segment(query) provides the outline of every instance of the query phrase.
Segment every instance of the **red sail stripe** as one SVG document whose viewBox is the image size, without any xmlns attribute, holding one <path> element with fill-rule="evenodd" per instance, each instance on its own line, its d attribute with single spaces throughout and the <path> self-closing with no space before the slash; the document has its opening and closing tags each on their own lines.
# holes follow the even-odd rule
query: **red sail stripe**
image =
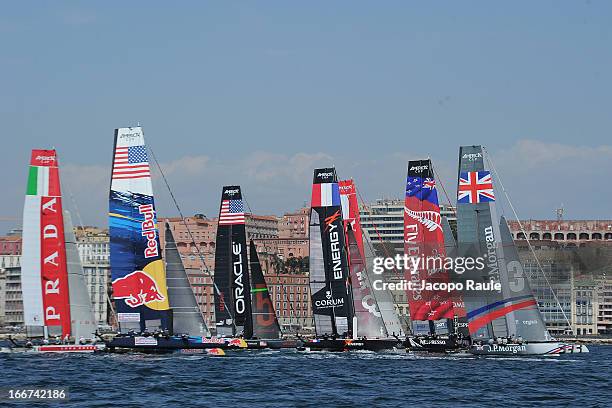
<svg viewBox="0 0 612 408">
<path fill-rule="evenodd" d="M 469 330 L 471 334 L 475 333 L 479 329 L 485 325 L 496 319 L 501 317 L 513 311 L 525 308 L 536 304 L 536 299 L 533 299 L 525 301 L 496 310 L 495 310 L 472 321 L 468 324 Z"/>
</svg>

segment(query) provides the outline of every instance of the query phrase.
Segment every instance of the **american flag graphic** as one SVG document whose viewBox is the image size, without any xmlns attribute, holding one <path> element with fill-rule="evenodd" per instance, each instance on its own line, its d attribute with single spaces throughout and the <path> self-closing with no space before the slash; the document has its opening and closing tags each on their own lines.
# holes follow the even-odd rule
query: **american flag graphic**
<svg viewBox="0 0 612 408">
<path fill-rule="evenodd" d="M 219 225 L 228 225 L 245 224 L 245 219 L 243 203 L 242 198 L 237 200 L 222 200 L 219 221 Z"/>
<path fill-rule="evenodd" d="M 145 145 L 138 145 L 140 146 L 117 147 L 115 151 L 115 156 L 113 166 L 112 179 L 132 179 L 150 177 L 150 171 Z"/>
<path fill-rule="evenodd" d="M 495 198 L 492 181 L 492 177 L 489 171 L 478 171 L 474 172 L 462 172 L 460 175 L 458 191 L 458 203 L 476 203 L 491 202 L 495 201 Z"/>
</svg>

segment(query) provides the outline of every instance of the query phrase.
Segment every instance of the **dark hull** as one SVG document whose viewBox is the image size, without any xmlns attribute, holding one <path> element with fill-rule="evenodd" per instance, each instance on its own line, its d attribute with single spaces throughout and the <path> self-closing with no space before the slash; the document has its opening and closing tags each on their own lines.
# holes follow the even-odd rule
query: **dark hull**
<svg viewBox="0 0 612 408">
<path fill-rule="evenodd" d="M 462 344 L 461 342 L 454 338 L 445 336 L 432 337 L 428 336 L 418 336 L 416 337 L 410 337 L 405 340 L 404 347 L 410 351 L 416 352 L 439 353 L 444 353 L 455 352 L 466 349 L 467 345 Z"/>
<path fill-rule="evenodd" d="M 337 352 L 363 350 L 372 351 L 380 351 L 397 349 L 403 347 L 401 340 L 397 339 L 316 339 L 303 342 L 303 348 L 313 351 L 328 351 Z"/>
<path fill-rule="evenodd" d="M 260 340 L 246 340 L 248 350 L 249 349 L 294 349 L 302 346 L 303 341 L 299 340 L 277 339 L 262 339 Z"/>
<path fill-rule="evenodd" d="M 118 336 L 106 342 L 106 347 L 108 351 L 134 351 L 156 353 L 172 352 L 178 350 L 201 350 L 217 348 L 226 349 L 231 349 L 246 348 L 240 345 L 240 339 L 226 339 L 193 337 L 186 338 L 176 337 L 158 337 L 122 336 Z"/>
</svg>

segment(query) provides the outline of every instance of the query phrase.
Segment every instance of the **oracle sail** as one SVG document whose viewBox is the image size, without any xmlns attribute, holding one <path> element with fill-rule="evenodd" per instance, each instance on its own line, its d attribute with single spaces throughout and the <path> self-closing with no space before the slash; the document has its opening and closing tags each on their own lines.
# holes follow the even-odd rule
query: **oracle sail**
<svg viewBox="0 0 612 408">
<path fill-rule="evenodd" d="M 377 299 L 367 270 L 364 248 L 363 237 L 359 214 L 359 209 L 355 186 L 353 180 L 340 180 L 339 187 L 345 236 L 348 253 L 349 275 L 352 288 L 355 319 L 353 333 L 358 337 L 379 338 L 388 336 Z"/>
<path fill-rule="evenodd" d="M 173 316 L 173 333 L 207 337 L 211 335 L 205 323 L 200 310 L 192 287 L 190 283 L 182 261 L 169 223 L 166 223 L 164 234 L 164 257 L 166 269 L 166 279 L 169 301 Z"/>
<path fill-rule="evenodd" d="M 216 240 L 214 282 L 216 286 L 215 295 L 215 314 L 217 335 L 228 336 L 242 335 L 246 338 L 252 337 L 252 324 L 250 286 L 248 267 L 244 206 L 240 186 L 224 186 L 222 192 Z"/>
<path fill-rule="evenodd" d="M 419 334 L 436 331 L 436 326 L 434 322 L 443 319 L 451 319 L 457 314 L 456 305 L 456 294 L 443 290 L 428 290 L 422 287 L 424 282 L 431 283 L 446 283 L 450 280 L 445 267 L 445 255 L 444 236 L 435 180 L 431 160 L 409 161 L 406 189 L 404 216 L 404 254 L 419 260 L 418 268 L 406 270 L 405 279 L 413 283 L 413 288 L 407 291 L 413 332 Z M 427 327 L 418 322 L 428 322 Z M 438 322 L 442 326 L 446 326 L 445 322 Z"/>
<path fill-rule="evenodd" d="M 113 161 L 109 201 L 109 225 L 111 272 L 113 295 L 117 311 L 117 317 L 120 328 L 139 331 L 160 329 L 172 332 L 172 312 L 170 308 L 166 283 L 166 272 L 161 252 L 150 170 L 142 127 L 137 127 L 115 129 Z"/>
<path fill-rule="evenodd" d="M 250 253 L 251 293 L 252 301 L 252 337 L 262 339 L 277 339 L 281 338 L 281 332 L 279 324 L 262 270 L 254 242 L 251 239 L 249 251 Z"/>
<path fill-rule="evenodd" d="M 23 218 L 23 243 L 21 263 L 21 279 L 24 308 L 24 323 L 32 335 L 56 335 L 89 338 L 93 338 L 96 327 L 91 301 L 85 284 L 69 213 L 63 210 L 57 155 L 55 150 L 32 150 Z"/>
<path fill-rule="evenodd" d="M 352 321 L 354 314 L 353 307 L 352 292 L 350 284 L 340 194 L 335 168 L 323 168 L 314 170 L 309 230 L 310 260 L 310 284 L 316 332 L 318 336 L 327 335 L 349 337 L 352 333 Z"/>
</svg>

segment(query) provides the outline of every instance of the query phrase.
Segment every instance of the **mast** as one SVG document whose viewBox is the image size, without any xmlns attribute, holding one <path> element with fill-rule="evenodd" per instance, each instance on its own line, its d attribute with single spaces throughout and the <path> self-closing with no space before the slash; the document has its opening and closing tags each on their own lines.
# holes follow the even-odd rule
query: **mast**
<svg viewBox="0 0 612 408">
<path fill-rule="evenodd" d="M 23 217 L 23 242 L 21 266 L 21 276 L 24 305 L 24 320 L 26 327 L 41 329 L 45 336 L 60 334 L 64 337 L 71 334 L 71 324 L 69 287 L 64 232 L 64 225 L 57 155 L 55 150 L 32 150 Z"/>
<path fill-rule="evenodd" d="M 195 296 L 184 267 L 169 223 L 165 223 L 165 230 L 164 235 L 165 239 L 164 256 L 166 265 L 168 298 L 173 312 L 173 332 L 176 334 L 187 334 L 195 336 L 200 336 L 209 337 L 210 333 L 204 321 Z"/>
<path fill-rule="evenodd" d="M 317 335 L 327 335 L 348 337 L 352 332 L 352 322 L 354 314 L 349 276 L 346 245 L 337 175 L 334 167 L 314 170 L 311 206 L 310 227 L 310 283 L 313 305 L 313 311 Z"/>
<path fill-rule="evenodd" d="M 250 287 L 248 266 L 244 209 L 240 186 L 225 186 L 222 191 L 216 240 L 214 282 L 219 290 L 215 292 L 215 310 L 217 334 L 222 336 L 237 335 L 251 336 L 252 324 Z"/>
<path fill-rule="evenodd" d="M 407 290 L 413 333 L 435 332 L 436 321 L 443 319 L 452 319 L 456 313 L 453 302 L 453 294 L 445 290 L 429 290 L 422 288 L 423 282 L 432 283 L 448 283 L 449 277 L 445 265 L 444 233 L 443 233 L 435 179 L 431 160 L 421 160 L 409 161 L 406 188 L 404 216 L 404 253 L 409 256 L 420 260 L 419 268 L 407 270 L 405 274 L 406 280 L 412 282 L 413 286 L 412 290 Z M 428 321 L 426 327 L 418 322 Z M 441 326 L 447 322 L 439 322 Z"/>
<path fill-rule="evenodd" d="M 281 335 L 280 327 L 262 270 L 254 241 L 250 239 L 250 246 L 249 250 L 250 256 L 251 287 L 252 307 L 252 334 L 248 337 L 253 337 L 263 339 L 279 339 Z"/>
<path fill-rule="evenodd" d="M 161 254 L 155 206 L 146 146 L 142 127 L 116 128 L 113 152 L 113 164 L 109 200 L 109 221 L 111 272 L 113 295 L 115 301 L 119 326 L 121 330 L 130 329 L 140 331 L 160 329 L 172 332 L 172 313 L 169 304 L 166 282 L 166 273 Z"/>
</svg>

